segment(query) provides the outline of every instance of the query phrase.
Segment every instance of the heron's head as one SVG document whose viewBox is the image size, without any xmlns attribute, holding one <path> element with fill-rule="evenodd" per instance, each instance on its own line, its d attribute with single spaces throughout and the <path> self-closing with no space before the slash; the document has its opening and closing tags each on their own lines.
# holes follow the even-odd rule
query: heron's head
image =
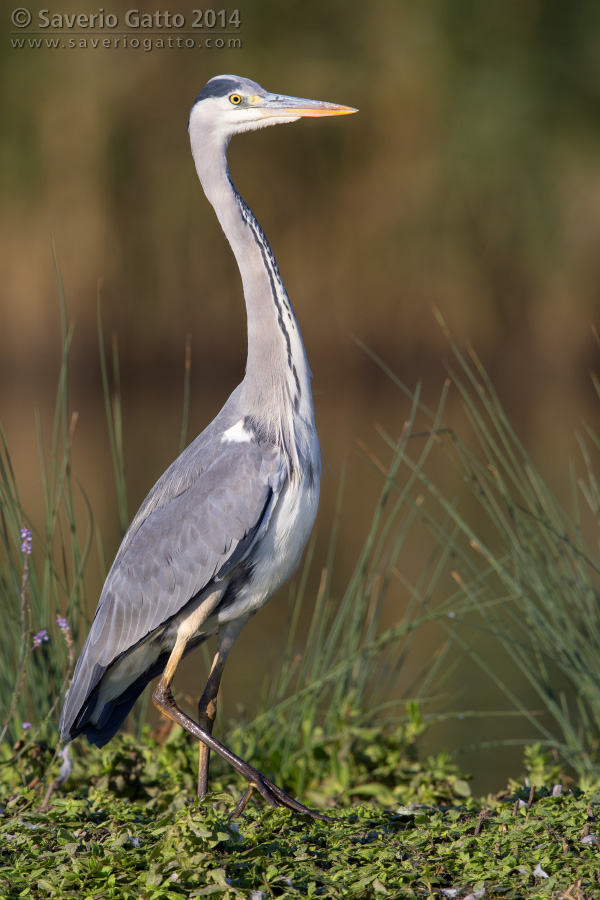
<svg viewBox="0 0 600 900">
<path fill-rule="evenodd" d="M 292 122 L 303 116 L 328 116 L 355 113 L 357 109 L 332 103 L 310 100 L 266 92 L 258 83 L 245 78 L 231 75 L 220 75 L 209 80 L 197 97 L 190 113 L 189 128 L 193 142 L 195 134 L 210 133 L 226 142 L 234 135 L 245 131 L 258 129 L 271 125 Z"/>
</svg>

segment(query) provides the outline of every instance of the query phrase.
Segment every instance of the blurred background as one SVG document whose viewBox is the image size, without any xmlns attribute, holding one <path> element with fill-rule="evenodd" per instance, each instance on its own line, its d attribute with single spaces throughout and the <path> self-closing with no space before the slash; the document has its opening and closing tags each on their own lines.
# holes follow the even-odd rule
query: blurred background
<svg viewBox="0 0 600 900">
<path fill-rule="evenodd" d="M 32 25 L 18 29 L 3 10 L 0 158 L 0 414 L 32 524 L 41 525 L 41 490 L 34 410 L 50 428 L 60 359 L 60 319 L 51 241 L 55 243 L 74 331 L 70 370 L 72 408 L 78 412 L 73 465 L 89 498 L 109 563 L 121 539 L 104 412 L 98 351 L 97 304 L 101 293 L 106 340 L 119 339 L 129 516 L 179 450 L 186 335 L 191 334 L 191 404 L 188 441 L 204 427 L 242 377 L 246 350 L 246 323 L 239 276 L 231 252 L 196 178 L 186 128 L 190 106 L 206 80 L 229 71 L 252 78 L 269 90 L 353 105 L 361 114 L 347 118 L 306 121 L 237 138 L 229 149 L 233 180 L 268 235 L 300 323 L 313 373 L 318 428 L 326 462 L 310 591 L 315 589 L 325 560 L 342 470 L 348 466 L 333 585 L 342 591 L 377 500 L 382 479 L 366 461 L 356 440 L 386 458 L 377 425 L 399 435 L 409 409 L 405 399 L 352 338 L 357 336 L 411 387 L 422 381 L 425 398 L 434 405 L 444 383 L 448 344 L 431 310 L 437 307 L 459 346 L 473 344 L 530 454 L 559 496 L 568 498 L 568 460 L 577 453 L 576 430 L 598 418 L 590 371 L 598 368 L 599 349 L 594 330 L 600 311 L 600 7 L 592 0 L 506 0 L 502 4 L 472 0 L 275 3 L 264 0 L 239 4 L 239 27 L 228 27 L 223 47 L 157 47 L 158 38 L 177 37 L 179 29 L 124 27 L 126 6 L 115 1 L 103 10 L 118 15 L 129 46 L 91 47 L 95 33 L 36 28 L 40 6 L 31 3 Z M 223 688 L 231 715 L 239 702 L 250 711 L 286 622 L 288 587 L 249 625 L 231 657 Z M 422 745 L 426 754 L 445 746 L 455 750 L 495 736 L 524 736 L 522 723 L 452 720 L 429 731 Z M 475 773 L 477 790 L 498 789 L 519 770 L 521 750 L 465 754 L 460 764 Z M 453 678 L 464 708 L 497 708 L 502 702 L 480 676 L 463 665 Z M 403 562 L 413 582 L 430 549 L 424 542 Z M 92 609 L 102 583 L 102 566 L 95 558 L 87 573 Z M 432 654 L 441 636 L 429 633 L 417 648 L 416 669 Z M 461 428 L 460 399 L 450 394 L 447 420 Z M 168 10 L 193 22 L 192 5 L 170 0 Z M 81 4 L 63 0 L 50 14 L 81 12 Z M 188 666 L 189 693 L 200 693 L 201 676 Z M 55 37 L 87 46 L 48 48 L 44 42 Z M 195 32 L 197 46 L 221 29 Z M 152 36 L 152 50 L 131 43 Z"/>
</svg>

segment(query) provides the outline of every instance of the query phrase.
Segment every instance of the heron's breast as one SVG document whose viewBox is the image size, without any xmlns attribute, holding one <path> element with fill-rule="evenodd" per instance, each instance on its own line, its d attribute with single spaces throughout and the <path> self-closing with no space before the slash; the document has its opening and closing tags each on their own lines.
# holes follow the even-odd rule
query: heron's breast
<svg viewBox="0 0 600 900">
<path fill-rule="evenodd" d="M 289 481 L 282 490 L 264 535 L 253 549 L 251 556 L 251 575 L 246 583 L 241 586 L 234 602 L 218 612 L 218 622 L 224 622 L 253 612 L 265 603 L 269 598 L 296 570 L 314 523 L 318 507 L 319 493 L 319 477 L 313 477 L 299 482 Z"/>
</svg>

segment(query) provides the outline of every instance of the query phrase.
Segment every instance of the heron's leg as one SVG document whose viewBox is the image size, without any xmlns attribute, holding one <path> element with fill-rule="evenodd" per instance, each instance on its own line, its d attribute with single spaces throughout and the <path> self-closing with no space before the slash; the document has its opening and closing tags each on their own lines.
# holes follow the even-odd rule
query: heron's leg
<svg viewBox="0 0 600 900">
<path fill-rule="evenodd" d="M 240 627 L 232 628 L 224 627 L 219 633 L 219 639 L 218 648 L 212 664 L 210 675 L 198 705 L 198 723 L 201 729 L 211 734 L 216 716 L 217 710 L 217 697 L 224 668 L 230 651 L 245 621 L 233 623 Z M 208 781 L 210 748 L 200 741 L 199 746 L 198 788 L 198 799 L 204 798 L 208 789 Z"/>
<path fill-rule="evenodd" d="M 182 727 L 195 738 L 205 744 L 225 760 L 248 781 L 249 788 L 256 789 L 271 807 L 283 806 L 295 812 L 301 813 L 326 822 L 334 821 L 329 817 L 309 809 L 293 799 L 256 769 L 230 751 L 209 733 L 201 728 L 178 707 L 171 692 L 171 686 L 176 670 L 185 650 L 186 638 L 178 638 L 172 651 L 164 671 L 152 695 L 153 704 L 164 714 Z M 238 814 L 246 804 L 251 792 L 247 790 L 242 800 L 243 805 L 239 804 L 233 814 Z"/>
<path fill-rule="evenodd" d="M 218 650 L 215 655 L 208 680 L 198 704 L 198 724 L 205 731 L 212 734 L 213 727 L 217 709 L 217 697 L 223 669 L 223 665 L 219 666 L 220 658 Z M 199 742 L 198 782 L 197 794 L 199 799 L 205 798 L 208 788 L 208 781 L 210 749 L 206 744 Z"/>
</svg>

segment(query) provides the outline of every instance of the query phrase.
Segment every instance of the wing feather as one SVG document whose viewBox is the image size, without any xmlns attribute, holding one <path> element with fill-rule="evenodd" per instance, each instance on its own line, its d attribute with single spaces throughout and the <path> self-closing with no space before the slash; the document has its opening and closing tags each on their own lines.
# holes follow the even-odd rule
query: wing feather
<svg viewBox="0 0 600 900">
<path fill-rule="evenodd" d="M 62 737 L 67 740 L 83 729 L 85 716 L 91 713 L 89 699 L 107 669 L 125 653 L 169 621 L 214 580 L 221 580 L 247 555 L 255 541 L 260 539 L 283 484 L 286 472 L 274 447 L 253 442 L 229 443 L 213 442 L 210 447 L 201 447 L 206 466 L 194 465 L 194 443 L 187 449 L 188 459 L 180 458 L 157 483 L 144 502 L 125 536 L 105 583 L 91 629 L 76 667 L 61 718 Z M 186 472 L 194 471 L 195 478 L 183 477 L 174 471 L 186 463 Z"/>
</svg>

